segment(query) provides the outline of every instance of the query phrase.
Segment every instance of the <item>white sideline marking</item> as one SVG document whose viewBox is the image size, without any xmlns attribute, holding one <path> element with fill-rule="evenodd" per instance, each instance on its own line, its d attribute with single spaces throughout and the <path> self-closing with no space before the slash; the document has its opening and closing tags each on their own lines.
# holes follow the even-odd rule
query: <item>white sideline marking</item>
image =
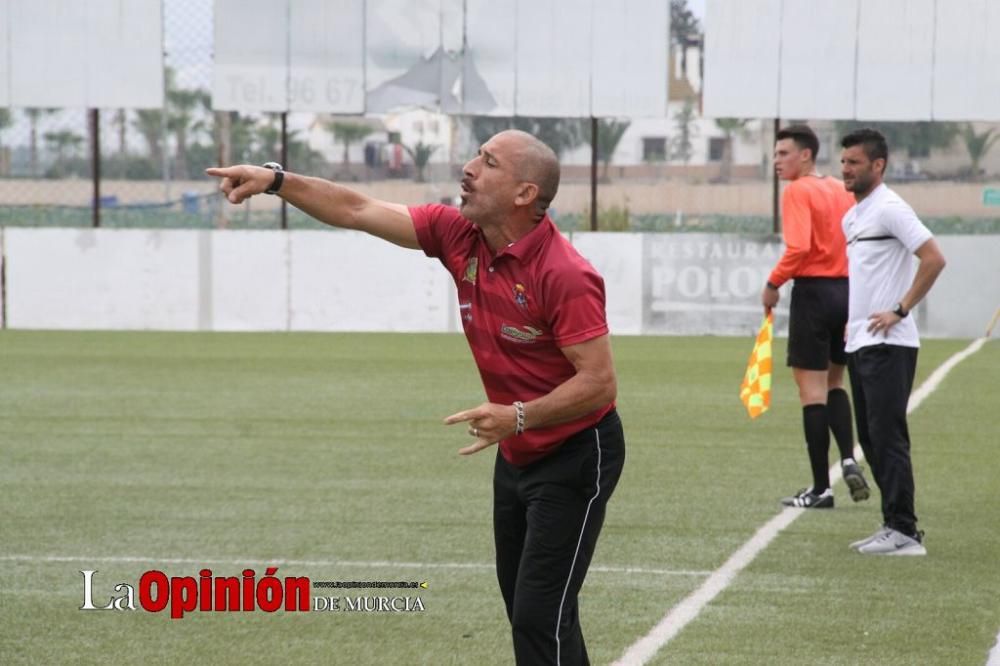
<svg viewBox="0 0 1000 666">
<path fill-rule="evenodd" d="M 975 340 L 965 349 L 953 355 L 932 372 L 924 382 L 911 395 L 908 403 L 907 414 L 913 412 L 938 386 L 947 374 L 959 363 L 976 352 L 987 342 L 987 338 L 980 338 Z"/>
<path fill-rule="evenodd" d="M 1000 666 L 1000 632 L 998 632 L 995 642 L 987 658 L 986 666 Z"/>
<path fill-rule="evenodd" d="M 91 556 L 27 555 L 0 555 L 0 561 L 55 562 L 67 562 L 90 563 L 95 562 L 173 564 L 232 564 L 240 566 L 246 566 L 251 563 L 265 563 L 279 565 L 321 567 L 329 566 L 387 568 L 494 570 L 495 564 L 454 562 L 432 563 L 381 561 L 309 560 L 289 560 L 278 558 L 267 558 L 249 557 L 241 559 L 142 557 L 134 556 Z M 589 572 L 652 575 L 703 577 L 710 575 L 710 571 L 656 569 L 639 567 L 591 566 Z"/>
<path fill-rule="evenodd" d="M 689 623 L 698 616 L 705 606 L 730 585 L 737 575 L 785 528 L 801 515 L 807 509 L 788 507 L 767 522 L 720 567 L 711 573 L 702 585 L 678 603 L 644 636 L 627 648 L 613 666 L 638 666 L 647 662 Z M 971 343 L 967 348 L 953 355 L 932 372 L 919 388 L 911 393 L 906 414 L 913 412 L 938 386 L 951 369 L 960 362 L 980 349 L 987 338 L 979 338 Z M 831 486 L 841 480 L 843 474 L 838 463 L 830 468 Z M 996 662 L 989 662 L 987 666 L 1000 666 L 1000 648 L 996 648 Z M 855 446 L 855 458 L 860 461 L 864 459 L 860 447 Z"/>
<path fill-rule="evenodd" d="M 1000 630 L 997 633 L 997 639 L 993 644 L 993 648 L 987 656 L 986 659 L 986 666 L 1000 666 Z M 1000 313 L 1000 310 L 996 311 Z"/>
</svg>

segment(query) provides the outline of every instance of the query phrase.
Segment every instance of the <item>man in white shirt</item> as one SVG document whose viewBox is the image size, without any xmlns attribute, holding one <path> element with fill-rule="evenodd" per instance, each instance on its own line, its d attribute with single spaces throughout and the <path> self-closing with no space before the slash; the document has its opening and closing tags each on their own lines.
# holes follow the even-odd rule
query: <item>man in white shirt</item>
<svg viewBox="0 0 1000 666">
<path fill-rule="evenodd" d="M 849 282 L 849 307 L 846 348 L 859 438 L 882 496 L 883 527 L 869 537 L 850 545 L 861 553 L 889 555 L 926 555 L 914 509 L 914 486 L 906 412 L 916 366 L 919 337 L 914 318 L 907 315 L 928 293 L 946 263 L 939 246 L 908 204 L 882 182 L 888 158 L 886 139 L 874 129 L 860 129 L 843 137 L 841 164 L 845 188 L 854 194 L 857 204 L 846 213 L 842 223 L 848 246 Z M 915 268 L 913 254 L 920 260 Z"/>
</svg>

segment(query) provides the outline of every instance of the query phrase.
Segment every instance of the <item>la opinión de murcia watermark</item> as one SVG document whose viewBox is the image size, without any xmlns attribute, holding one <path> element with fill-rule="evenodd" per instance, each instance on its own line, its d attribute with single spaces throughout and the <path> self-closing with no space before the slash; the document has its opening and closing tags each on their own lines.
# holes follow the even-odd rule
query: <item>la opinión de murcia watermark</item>
<svg viewBox="0 0 1000 666">
<path fill-rule="evenodd" d="M 281 610 L 288 612 L 330 611 L 351 612 L 421 612 L 426 610 L 421 596 L 312 596 L 311 587 L 348 589 L 371 588 L 427 589 L 427 582 L 399 581 L 317 581 L 314 585 L 308 577 L 277 577 L 278 567 L 268 567 L 259 579 L 254 569 L 244 569 L 239 576 L 214 576 L 211 569 L 201 569 L 198 576 L 168 576 L 160 570 L 148 570 L 140 576 L 137 586 L 123 582 L 114 585 L 113 593 L 104 605 L 100 605 L 106 597 L 95 603 L 95 580 L 99 570 L 80 570 L 84 580 L 82 611 L 133 611 L 140 609 L 150 612 L 161 612 L 168 609 L 171 619 L 180 619 L 189 612 L 247 612 L 260 611 L 271 613 Z"/>
</svg>

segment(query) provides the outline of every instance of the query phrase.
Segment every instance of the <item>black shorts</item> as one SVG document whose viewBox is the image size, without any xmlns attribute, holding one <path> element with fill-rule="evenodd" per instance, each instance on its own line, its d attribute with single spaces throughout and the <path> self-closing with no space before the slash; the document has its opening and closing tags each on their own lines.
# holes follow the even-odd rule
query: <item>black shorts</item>
<svg viewBox="0 0 1000 666">
<path fill-rule="evenodd" d="M 848 278 L 801 277 L 795 279 L 791 294 L 787 363 L 790 367 L 811 370 L 826 370 L 831 362 L 840 365 L 846 365 L 845 337 L 848 314 Z"/>
</svg>

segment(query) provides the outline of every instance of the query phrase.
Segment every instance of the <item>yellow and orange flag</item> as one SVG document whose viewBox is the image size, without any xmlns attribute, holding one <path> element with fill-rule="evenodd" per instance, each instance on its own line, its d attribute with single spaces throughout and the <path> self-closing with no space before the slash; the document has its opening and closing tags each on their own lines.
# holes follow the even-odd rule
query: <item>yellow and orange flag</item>
<svg viewBox="0 0 1000 666">
<path fill-rule="evenodd" d="M 767 411 L 770 405 L 771 391 L 773 322 L 773 314 L 768 312 L 762 324 L 757 336 L 754 347 L 749 358 L 744 378 L 740 388 L 740 398 L 746 408 L 751 419 L 755 418 Z"/>
</svg>

